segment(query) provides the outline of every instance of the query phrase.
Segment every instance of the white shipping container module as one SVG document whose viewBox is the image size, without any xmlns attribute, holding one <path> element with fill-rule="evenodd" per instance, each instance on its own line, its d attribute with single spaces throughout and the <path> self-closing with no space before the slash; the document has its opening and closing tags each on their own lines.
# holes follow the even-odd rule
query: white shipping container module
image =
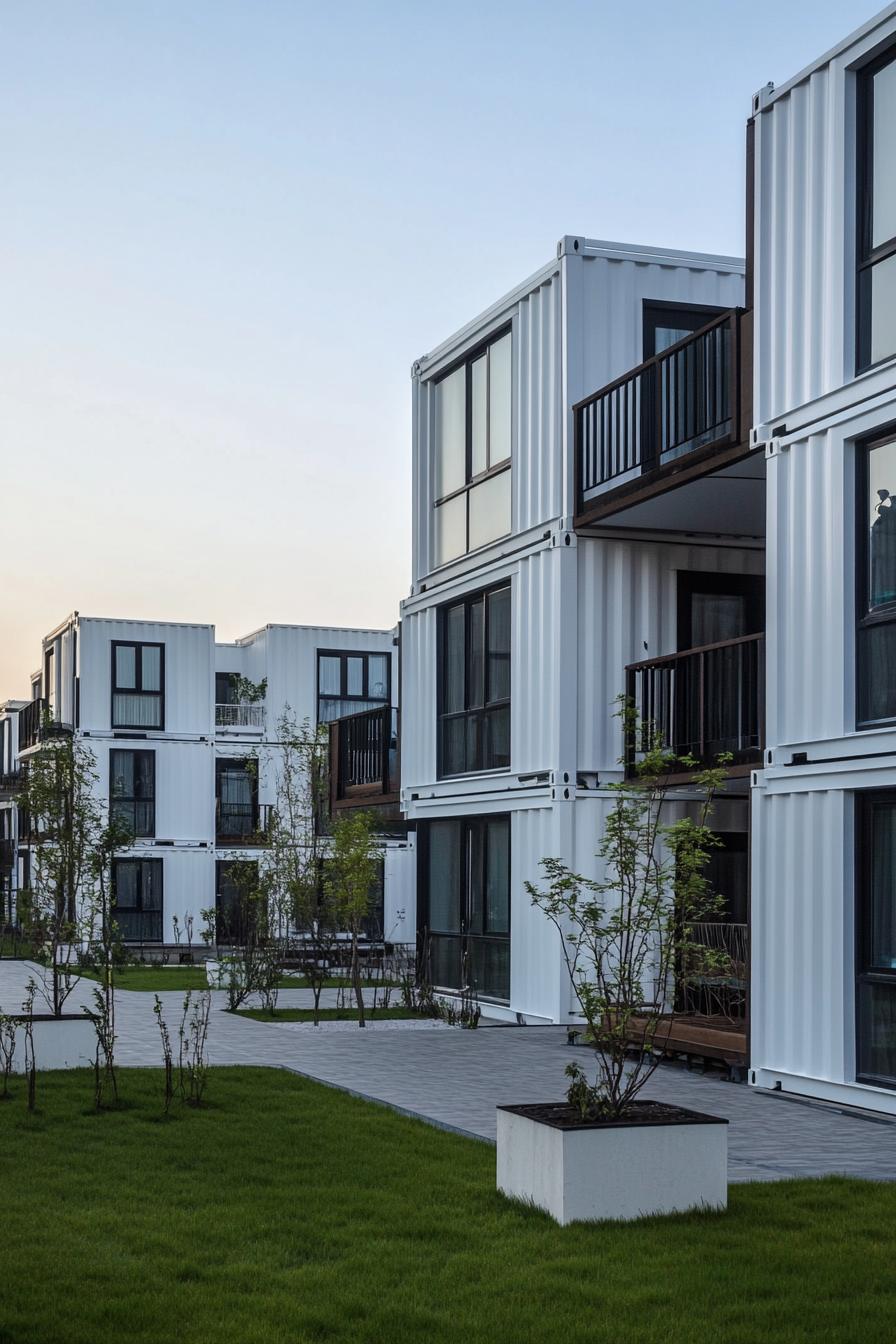
<svg viewBox="0 0 896 1344">
<path fill-rule="evenodd" d="M 764 768 L 753 775 L 752 896 L 751 1079 L 756 1085 L 896 1113 L 896 1060 L 889 1046 L 896 1005 L 890 973 L 896 966 L 884 933 L 870 934 L 872 892 L 894 889 L 867 817 L 881 805 L 880 826 L 888 825 L 887 794 L 896 788 L 896 724 L 891 714 L 868 714 L 861 688 L 867 589 L 873 570 L 865 555 L 873 523 L 889 505 L 870 476 L 868 441 L 892 435 L 896 417 L 896 342 L 869 364 L 861 342 L 863 236 L 856 231 L 865 172 L 863 101 L 880 63 L 896 59 L 896 5 L 892 5 L 778 89 L 769 86 L 755 97 L 755 328 L 754 439 L 765 451 L 768 483 L 766 725 Z M 896 169 L 896 145 L 885 137 L 892 115 L 878 127 L 881 180 L 892 183 Z M 883 653 L 879 685 L 894 684 L 892 655 Z M 877 631 L 886 631 L 887 600 L 877 604 Z M 895 309 L 882 290 L 877 318 Z M 896 95 L 896 65 L 889 65 L 889 97 Z M 891 915 L 877 908 L 876 927 L 884 930 Z"/>
<path fill-rule="evenodd" d="M 760 471 L 735 524 L 703 509 L 704 529 L 689 526 L 673 538 L 659 527 L 576 534 L 572 404 L 643 362 L 646 303 L 726 310 L 744 302 L 744 265 L 738 259 L 598 242 L 568 235 L 559 242 L 556 258 L 413 367 L 413 586 L 402 610 L 402 808 L 418 829 L 420 927 L 430 928 L 425 838 L 436 822 L 509 817 L 509 992 L 500 1000 L 486 995 L 488 1014 L 537 1022 L 577 1021 L 557 933 L 531 901 L 525 884 L 542 880 L 541 859 L 560 856 L 583 873 L 600 876 L 595 854 L 612 795 L 603 786 L 621 777 L 622 733 L 614 714 L 629 663 L 677 650 L 676 599 L 679 573 L 763 574 L 763 484 Z M 435 532 L 439 483 L 440 383 L 466 361 L 475 380 L 481 351 L 509 330 L 511 343 L 510 527 L 505 535 L 439 566 Z M 491 770 L 439 776 L 438 724 L 441 611 L 467 598 L 508 583 L 510 588 L 510 763 Z M 738 827 L 746 826 L 746 806 L 738 809 Z"/>
<path fill-rule="evenodd" d="M 117 860 L 139 866 L 135 888 L 145 919 L 135 910 L 120 919 L 127 940 L 149 957 L 186 951 L 185 927 L 192 920 L 193 955 L 202 954 L 202 911 L 216 908 L 222 865 L 237 859 L 263 862 L 265 809 L 275 803 L 280 755 L 278 723 L 287 705 L 299 726 L 379 705 L 398 705 L 398 631 L 269 625 L 232 644 L 216 644 L 213 625 L 89 618 L 75 613 L 45 639 L 35 689 L 40 704 L 65 731 L 74 733 L 95 758 L 97 797 L 104 806 L 113 796 L 136 835 Z M 397 940 L 412 937 L 415 924 L 413 849 L 399 826 L 396 835 L 383 837 L 384 913 Z M 0 907 L 8 913 L 27 860 L 27 846 L 16 854 L 14 809 L 0 781 L 0 842 Z M 36 744 L 40 715 L 24 700 L 0 715 L 0 764 L 19 767 L 19 710 L 27 708 Z M 239 701 L 239 677 L 254 684 L 245 703 Z M 141 790 L 152 789 L 133 797 L 126 791 L 139 770 Z"/>
</svg>

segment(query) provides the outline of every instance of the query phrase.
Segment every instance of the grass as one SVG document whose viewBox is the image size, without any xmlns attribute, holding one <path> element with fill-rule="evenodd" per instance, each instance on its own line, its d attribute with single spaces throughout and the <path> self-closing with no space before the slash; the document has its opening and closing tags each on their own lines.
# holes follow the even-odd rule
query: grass
<svg viewBox="0 0 896 1344">
<path fill-rule="evenodd" d="M 273 1014 L 262 1009 L 238 1009 L 236 1014 L 264 1022 L 279 1021 L 302 1022 L 314 1022 L 314 1014 L 311 1008 L 276 1008 Z M 366 1015 L 368 1020 L 390 1019 L 395 1020 L 420 1019 L 421 1014 L 403 1006 L 378 1007 L 374 1010 L 367 1008 Z M 357 1021 L 357 1007 L 345 1008 L 321 1008 L 319 1015 L 320 1021 Z"/>
<path fill-rule="evenodd" d="M 175 1338 L 188 1344 L 309 1344 L 314 1341 L 378 1344 L 745 1344 L 875 1341 L 892 1338 L 896 1309 L 896 1186 L 839 1179 L 733 1186 L 728 1215 L 690 1215 L 632 1224 L 557 1227 L 544 1215 L 504 1200 L 494 1191 L 494 1150 L 281 1071 L 230 1068 L 211 1071 L 208 1108 L 161 1117 L 161 1077 L 155 1070 L 122 1071 L 121 1087 L 128 1109 L 95 1115 L 90 1072 L 38 1075 L 38 1115 L 28 1118 L 21 1079 L 11 1102 L 0 1106 L 0 1169 L 3 1192 L 3 1289 L 0 1295 L 0 1340 L 5 1344 L 153 1344 Z"/>
<path fill-rule="evenodd" d="M 204 965 L 167 966 L 146 964 L 121 967 L 116 972 L 116 987 L 123 990 L 154 992 L 165 990 L 203 989 L 207 987 L 207 978 Z M 306 978 L 287 974 L 280 979 L 278 987 L 284 989 L 310 987 Z M 351 983 L 348 978 L 333 977 L 324 982 L 324 988 L 348 987 Z M 99 973 L 88 969 L 80 969 L 79 973 L 86 979 L 100 981 Z M 381 987 L 383 982 L 361 980 L 365 988 Z"/>
</svg>

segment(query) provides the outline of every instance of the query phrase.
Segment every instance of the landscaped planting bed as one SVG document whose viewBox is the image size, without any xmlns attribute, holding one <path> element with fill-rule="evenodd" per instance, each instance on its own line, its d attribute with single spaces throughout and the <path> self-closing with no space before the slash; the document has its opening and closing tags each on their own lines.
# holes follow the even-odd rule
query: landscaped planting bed
<svg viewBox="0 0 896 1344">
<path fill-rule="evenodd" d="M 0 1296 L 0 1340 L 16 1344 L 153 1344 L 172 1338 L 192 1344 L 304 1344 L 321 1340 L 381 1344 L 697 1344 L 883 1340 L 891 1337 L 896 1311 L 896 1186 L 837 1180 L 735 1185 L 726 1215 L 684 1215 L 641 1223 L 556 1226 L 547 1216 L 510 1203 L 495 1191 L 495 1150 L 279 1070 L 213 1069 L 201 1110 L 175 1105 L 170 1120 L 162 1119 L 162 1078 L 155 1070 L 123 1070 L 118 1077 L 125 1110 L 95 1114 L 90 1071 L 38 1076 L 38 1113 L 27 1116 L 23 1082 L 12 1080 L 13 1099 L 0 1106 L 0 1174 L 3 1192 L 3 1287 Z"/>
</svg>

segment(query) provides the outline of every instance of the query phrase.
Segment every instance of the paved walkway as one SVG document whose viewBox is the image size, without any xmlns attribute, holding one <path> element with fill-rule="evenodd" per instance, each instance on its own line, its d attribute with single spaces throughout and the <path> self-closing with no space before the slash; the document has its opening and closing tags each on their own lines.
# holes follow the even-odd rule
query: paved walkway
<svg viewBox="0 0 896 1344">
<path fill-rule="evenodd" d="M 225 1013 L 225 992 L 215 991 L 209 1042 L 211 1063 L 278 1066 L 386 1103 L 411 1114 L 485 1140 L 494 1141 L 496 1104 L 547 1101 L 563 1094 L 565 1064 L 577 1057 L 588 1067 L 590 1051 L 567 1047 L 565 1029 L 553 1027 L 480 1027 L 477 1031 L 317 1032 L 290 1024 L 267 1024 Z M 896 1180 L 896 1121 L 842 1113 L 828 1106 L 801 1103 L 668 1065 L 657 1069 L 644 1095 L 729 1118 L 729 1179 L 734 1182 L 836 1173 L 876 1179 Z M 117 998 L 118 1060 L 122 1066 L 160 1065 L 161 1054 L 152 993 L 119 991 Z M 0 963 L 0 1006 L 7 1011 L 19 1007 L 31 966 L 3 959 Z M 178 1022 L 184 994 L 170 990 L 161 995 L 170 1029 Z M 281 1006 L 310 1006 L 310 990 L 287 990 L 280 993 Z M 80 982 L 69 1001 L 71 1006 L 90 1002 L 90 982 Z M 325 991 L 329 1003 L 335 1003 L 337 991 Z"/>
</svg>

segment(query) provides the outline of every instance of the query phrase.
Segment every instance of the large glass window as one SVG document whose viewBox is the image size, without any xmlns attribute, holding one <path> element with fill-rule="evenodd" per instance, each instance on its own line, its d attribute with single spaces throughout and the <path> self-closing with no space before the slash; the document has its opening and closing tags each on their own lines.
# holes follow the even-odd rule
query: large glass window
<svg viewBox="0 0 896 1344">
<path fill-rule="evenodd" d="M 112 817 L 126 826 L 135 837 L 153 837 L 155 833 L 155 754 L 151 751 L 111 750 L 110 755 L 110 809 Z"/>
<path fill-rule="evenodd" d="M 391 657 L 388 653 L 342 652 L 319 650 L 318 655 L 318 722 L 323 723 L 379 707 L 390 702 Z"/>
<path fill-rule="evenodd" d="M 162 729 L 164 725 L 164 645 L 156 643 L 127 643 L 112 641 L 112 728 Z"/>
<path fill-rule="evenodd" d="M 220 758 L 216 761 L 216 840 L 220 843 L 237 844 L 251 842 L 258 836 L 260 822 L 260 811 L 258 803 L 258 780 L 257 763 L 254 759 Z"/>
<path fill-rule="evenodd" d="M 440 820 L 422 826 L 420 932 L 429 953 L 431 982 L 439 988 L 459 991 L 469 986 L 484 997 L 508 1001 L 510 994 L 510 822 L 507 816 Z"/>
<path fill-rule="evenodd" d="M 858 1075 L 863 1080 L 896 1086 L 896 793 L 869 793 L 859 796 L 857 807 L 857 1035 Z"/>
<path fill-rule="evenodd" d="M 891 49 L 859 74 L 857 165 L 858 199 L 857 222 L 857 366 L 860 370 L 896 354 L 896 50 Z"/>
<path fill-rule="evenodd" d="M 857 562 L 859 566 L 857 650 L 858 658 L 858 727 L 866 727 L 896 718 L 896 440 L 895 436 L 863 446 L 858 451 L 859 536 Z"/>
<path fill-rule="evenodd" d="M 119 859 L 113 861 L 112 870 L 113 903 L 112 916 L 118 925 L 123 942 L 161 942 L 163 938 L 163 864 L 161 859 Z"/>
<path fill-rule="evenodd" d="M 510 585 L 505 585 L 443 608 L 440 613 L 438 710 L 439 720 L 439 772 L 441 776 L 504 768 L 510 766 Z"/>
<path fill-rule="evenodd" d="M 433 563 L 437 566 L 509 533 L 511 526 L 510 468 L 512 432 L 512 336 L 507 330 L 435 384 L 436 418 L 435 487 Z"/>
</svg>

